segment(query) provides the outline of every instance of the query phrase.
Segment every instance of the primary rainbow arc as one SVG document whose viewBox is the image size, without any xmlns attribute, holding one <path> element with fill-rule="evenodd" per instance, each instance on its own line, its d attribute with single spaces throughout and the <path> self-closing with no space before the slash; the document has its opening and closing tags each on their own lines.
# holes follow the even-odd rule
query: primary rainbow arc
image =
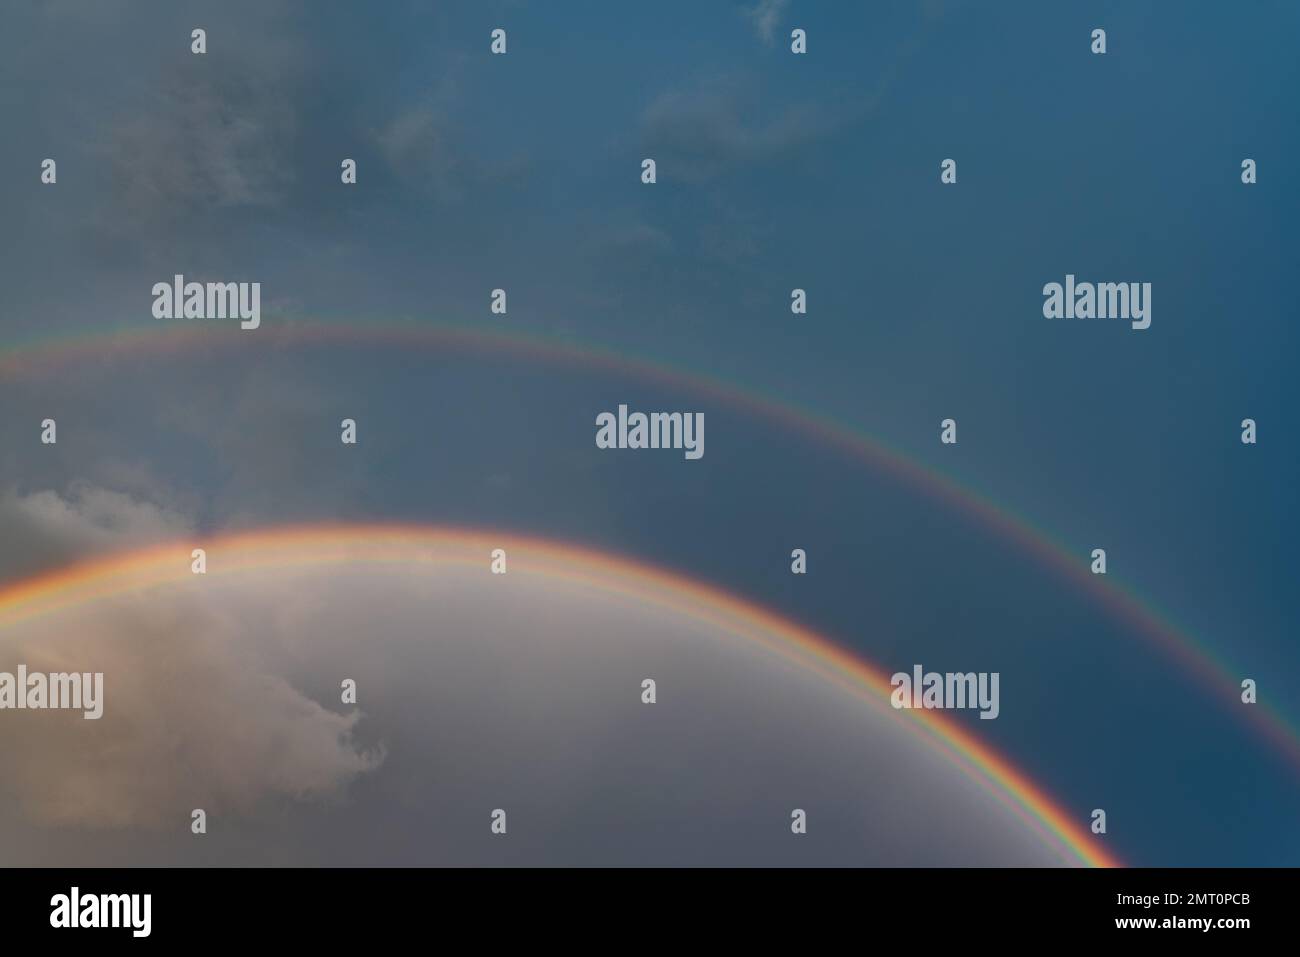
<svg viewBox="0 0 1300 957">
<path fill-rule="evenodd" d="M 316 525 L 265 529 L 229 534 L 210 541 L 173 542 L 64 567 L 0 589 L 0 637 L 14 625 L 103 598 L 194 579 L 190 564 L 191 549 L 199 544 L 208 551 L 208 575 L 224 575 L 253 570 L 360 562 L 475 562 L 487 571 L 492 548 L 507 548 L 513 573 L 531 571 L 658 605 L 764 647 L 849 690 L 903 720 L 989 792 L 1067 860 L 1085 866 L 1118 866 L 1120 861 L 1025 774 L 951 718 L 937 711 L 895 711 L 889 706 L 890 685 L 887 673 L 824 637 L 756 603 L 641 562 L 567 543 L 512 534 L 435 526 L 387 525 Z"/>
</svg>

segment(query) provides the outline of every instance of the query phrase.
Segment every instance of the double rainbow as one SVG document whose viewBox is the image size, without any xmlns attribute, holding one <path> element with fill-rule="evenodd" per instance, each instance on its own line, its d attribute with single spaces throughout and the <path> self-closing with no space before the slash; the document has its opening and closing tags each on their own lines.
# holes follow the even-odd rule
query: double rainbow
<svg viewBox="0 0 1300 957">
<path fill-rule="evenodd" d="M 509 334 L 419 320 L 342 322 L 296 321 L 267 322 L 254 334 L 189 325 L 135 325 L 16 344 L 0 350 L 0 382 L 55 371 L 64 365 L 171 355 L 214 355 L 253 346 L 292 349 L 341 345 L 465 352 L 498 358 L 503 354 L 617 372 L 707 397 L 775 423 L 894 478 L 906 489 L 925 493 L 1024 549 L 1043 566 L 1085 593 L 1172 658 L 1227 710 L 1262 734 L 1299 771 L 1300 735 L 1291 721 L 1270 704 L 1239 706 L 1240 676 L 1248 671 L 1232 664 L 1112 576 L 1092 576 L 1084 560 L 1045 531 L 980 492 L 848 425 L 729 381 L 600 347 L 514 331 Z M 593 562 L 647 589 L 691 604 L 698 614 L 725 614 L 776 637 L 782 649 L 799 649 L 805 662 L 828 677 L 874 696 L 888 692 L 885 674 L 812 632 L 765 609 L 722 592 L 634 562 L 555 543 L 527 539 L 532 549 L 549 554 L 555 575 L 565 562 L 590 569 Z M 914 712 L 929 738 L 1080 863 L 1107 865 L 1117 862 L 1022 774 L 950 720 L 932 712 Z M 0 628 L 23 614 L 62 603 L 71 604 L 120 588 L 139 587 L 150 575 L 173 576 L 175 552 L 151 550 L 115 560 L 53 573 L 0 592 Z M 330 540 L 347 541 L 354 550 L 368 534 L 391 545 L 395 539 L 434 535 L 443 543 L 469 532 L 372 528 L 306 529 L 235 536 L 224 541 L 268 555 L 293 544 L 321 548 Z M 315 561 L 300 554 L 294 561 Z"/>
<path fill-rule="evenodd" d="M 253 346 L 291 349 L 338 344 L 432 350 L 458 350 L 498 358 L 503 354 L 613 371 L 703 395 L 777 424 L 895 478 L 906 489 L 928 494 L 1023 549 L 1045 567 L 1072 584 L 1175 660 L 1223 709 L 1252 727 L 1285 757 L 1293 771 L 1300 774 L 1300 734 L 1294 721 L 1268 702 L 1240 707 L 1240 680 L 1251 670 L 1235 665 L 1111 575 L 1092 575 L 1084 558 L 1027 519 L 981 493 L 852 426 L 720 378 L 618 353 L 606 348 L 513 331 L 508 334 L 422 320 L 356 321 L 279 320 L 266 323 L 253 333 L 193 325 L 133 325 L 38 339 L 0 349 L 0 380 L 48 373 L 68 364 L 178 354 L 211 354 Z"/>
</svg>

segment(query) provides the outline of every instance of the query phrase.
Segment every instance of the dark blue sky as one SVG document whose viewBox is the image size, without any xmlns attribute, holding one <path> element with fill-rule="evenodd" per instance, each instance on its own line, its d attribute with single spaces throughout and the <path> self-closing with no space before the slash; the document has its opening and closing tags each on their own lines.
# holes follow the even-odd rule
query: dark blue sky
<svg viewBox="0 0 1300 957">
<path fill-rule="evenodd" d="M 150 321 L 148 288 L 171 275 L 262 282 L 265 322 L 409 319 L 591 343 L 739 383 L 854 426 L 990 498 L 1079 554 L 1105 546 L 1111 573 L 1259 682 L 1261 696 L 1289 716 L 1300 713 L 1295 442 L 1296 270 L 1296 9 L 1293 4 L 773 3 L 770 38 L 748 4 L 469 4 L 160 4 L 149 12 L 34 5 L 5 13 L 0 174 L 3 342 Z M 1000 670 L 1003 716 L 974 724 L 1080 816 L 1107 807 L 1112 849 L 1139 864 L 1296 864 L 1299 774 L 1195 683 L 1137 633 L 1018 548 L 946 505 L 786 428 L 703 396 L 619 373 L 522 359 L 355 348 L 264 354 L 252 339 L 233 356 L 102 365 L 66 378 L 2 382 L 5 483 L 21 493 L 83 481 L 164 502 L 211 526 L 283 519 L 378 517 L 491 525 L 598 543 L 701 575 L 810 623 L 889 669 Z M 618 405 L 706 412 L 706 457 L 599 452 L 593 443 L 595 415 Z M 1043 319 L 1041 288 L 1070 272 L 1082 280 L 1151 282 L 1152 326 Z M 37 410 L 52 408 L 88 443 L 35 464 L 16 450 Z M 364 424 L 362 455 L 340 463 L 333 429 L 349 413 Z M 488 32 L 499 25 L 510 34 L 506 57 L 488 55 Z M 207 57 L 187 53 L 191 27 L 209 29 Z M 808 548 L 811 574 L 794 580 L 787 555 Z M 38 162 L 58 158 L 58 187 L 39 185 Z M 359 185 L 338 184 L 342 157 L 358 159 Z M 508 290 L 508 316 L 487 313 L 490 289 Z M 809 315 L 789 314 L 791 288 L 808 290 Z M 942 418 L 958 420 L 958 446 L 939 445 Z M 791 28 L 808 30 L 808 55 L 789 53 Z M 1259 445 L 1241 445 L 1239 422 L 1259 422 Z M 939 163 L 957 159 L 958 184 L 940 185 Z M 1107 30 L 1107 54 L 1089 53 L 1092 28 Z M 1258 161 L 1259 183 L 1240 183 L 1244 157 Z M 639 181 L 645 156 L 657 159 L 659 183 Z"/>
</svg>

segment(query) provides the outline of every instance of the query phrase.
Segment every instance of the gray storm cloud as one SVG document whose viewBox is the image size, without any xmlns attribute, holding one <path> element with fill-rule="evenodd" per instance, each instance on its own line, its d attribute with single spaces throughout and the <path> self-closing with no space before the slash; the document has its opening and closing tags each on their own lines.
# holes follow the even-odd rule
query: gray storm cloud
<svg viewBox="0 0 1300 957">
<path fill-rule="evenodd" d="M 0 552 L 0 580 L 24 577 L 49 568 L 105 552 L 177 538 L 192 531 L 192 521 L 175 510 L 118 491 L 83 482 L 73 482 L 65 493 L 49 489 L 25 492 L 12 488 L 0 492 L 0 538 L 6 545 Z"/>
</svg>

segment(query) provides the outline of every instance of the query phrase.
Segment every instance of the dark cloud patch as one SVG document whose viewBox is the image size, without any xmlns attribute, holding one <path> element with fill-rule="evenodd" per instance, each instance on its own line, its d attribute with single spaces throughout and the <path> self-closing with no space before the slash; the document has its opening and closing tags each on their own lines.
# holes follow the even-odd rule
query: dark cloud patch
<svg viewBox="0 0 1300 957">
<path fill-rule="evenodd" d="M 65 494 L 52 489 L 24 492 L 11 488 L 0 493 L 0 539 L 5 545 L 0 551 L 0 580 L 19 578 L 96 555 L 182 537 L 194 530 L 191 519 L 169 508 L 118 491 L 76 481 Z"/>
</svg>

